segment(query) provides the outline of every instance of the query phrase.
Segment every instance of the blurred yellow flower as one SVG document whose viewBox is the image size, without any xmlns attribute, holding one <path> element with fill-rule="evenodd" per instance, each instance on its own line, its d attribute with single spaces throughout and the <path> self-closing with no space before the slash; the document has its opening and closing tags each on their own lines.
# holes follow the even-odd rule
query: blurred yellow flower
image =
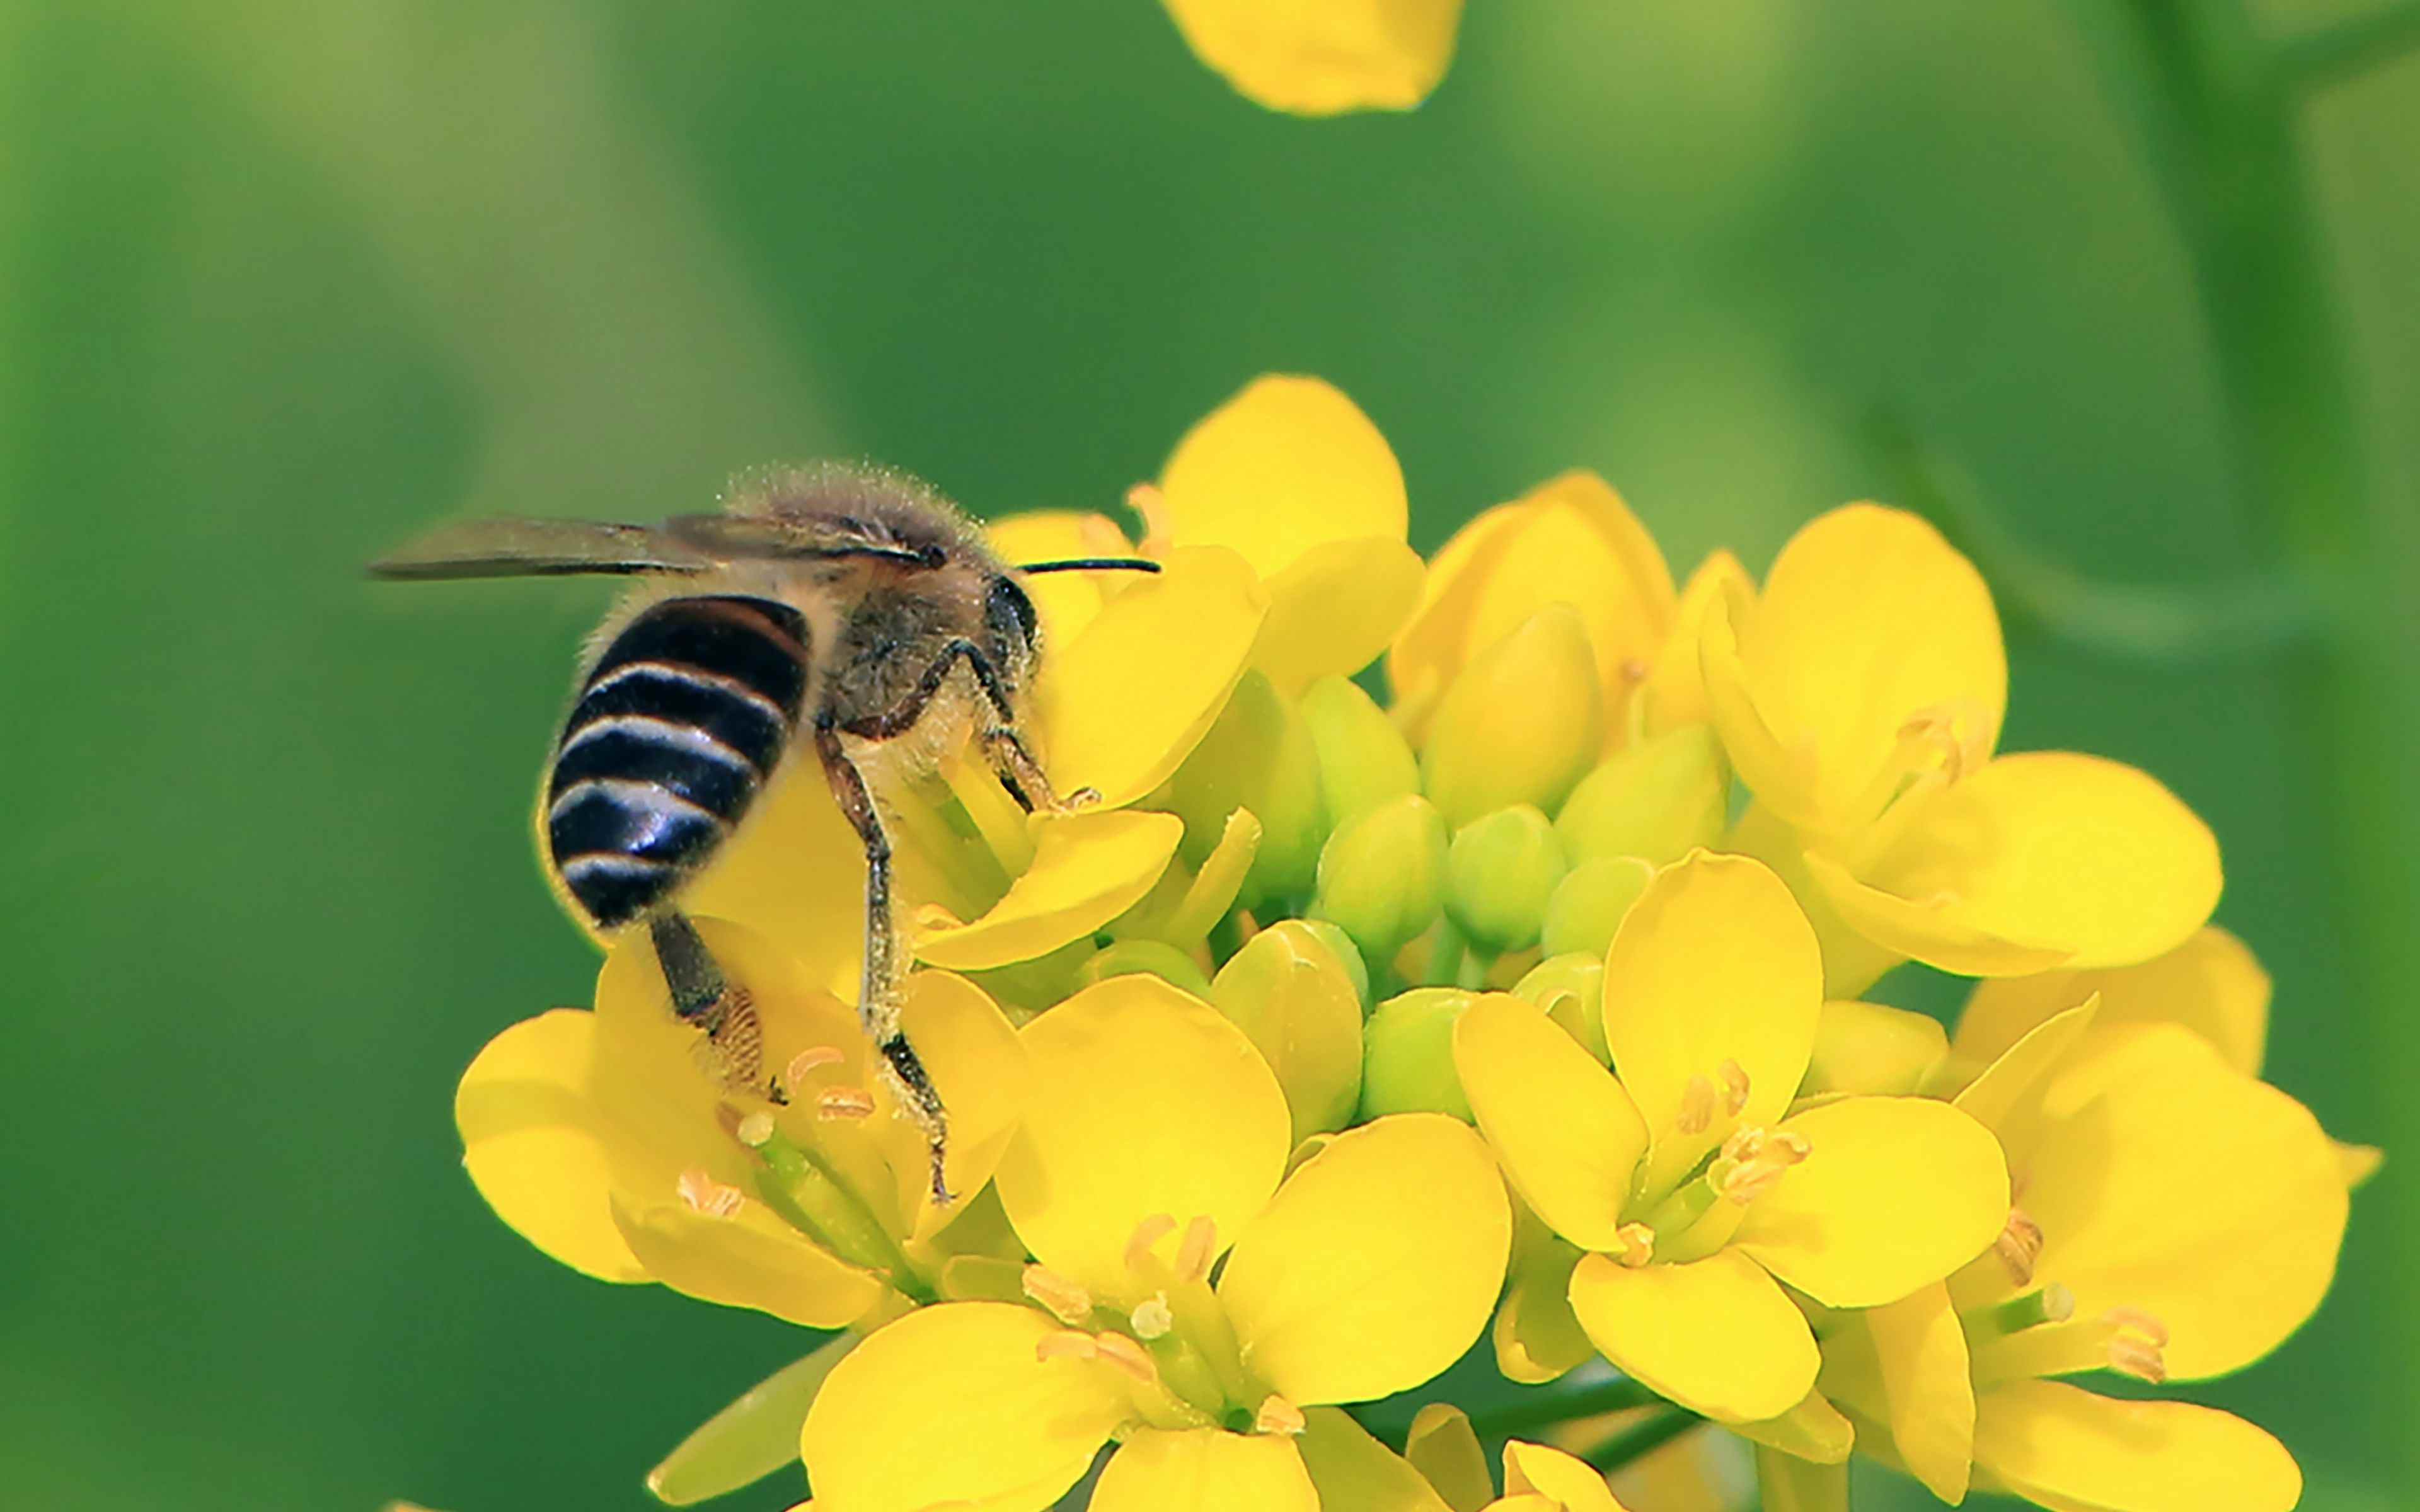
<svg viewBox="0 0 2420 1512">
<path fill-rule="evenodd" d="M 1019 1280 L 1025 1301 L 947 1303 L 876 1332 L 836 1368 L 804 1425 L 801 1452 L 826 1512 L 918 1508 L 957 1499 L 1008 1512 L 1048 1505 L 1114 1435 L 1121 1443 L 1092 1498 L 1095 1512 L 1186 1505 L 1315 1509 L 1319 1495 L 1295 1443 L 1314 1407 L 1376 1398 L 1431 1379 L 1464 1350 L 1482 1326 L 1502 1280 L 1511 1219 L 1486 1149 L 1462 1123 L 1435 1114 L 1388 1117 L 1330 1139 L 1286 1175 L 1289 1115 L 1277 1080 L 1241 1030 L 1212 1009 L 1152 977 L 1114 978 L 1080 993 L 1020 1030 L 1035 1089 L 996 1178 L 1001 1201 L 1034 1262 Z M 929 1417 L 932 1401 L 985 1403 L 937 1439 Z"/>
<path fill-rule="evenodd" d="M 1990 1133 L 1964 1113 L 1926 1099 L 1857 1096 L 1791 1111 L 1811 1051 L 1821 1001 L 1819 955 L 1812 933 L 1779 881 L 1754 860 L 1699 853 L 1659 873 L 1621 924 L 1604 966 L 1603 1018 L 1613 1073 L 1531 1003 L 1500 994 L 1479 999 L 1455 1026 L 1454 1060 L 1475 1116 L 1521 1198 L 1579 1256 L 1570 1272 L 1566 1297 L 1582 1331 L 1615 1366 L 1674 1401 L 1727 1424 L 1752 1424 L 1791 1412 L 1816 1384 L 1816 1339 L 1784 1285 L 1832 1307 L 1877 1306 L 1937 1281 L 1987 1248 L 2007 1212 L 2007 1172 Z M 1563 1356 L 1551 1334 L 1535 1345 L 1515 1337 L 1528 1358 Z"/>
<path fill-rule="evenodd" d="M 1759 594 L 1736 583 L 1715 598 L 1702 628 L 1701 662 L 1706 698 L 1733 765 L 1758 800 L 1732 841 L 1790 879 L 1823 933 L 1833 994 L 1848 997 L 1905 957 L 1972 976 L 2021 975 L 2057 966 L 2098 967 L 2146 960 L 2181 942 L 2207 919 L 2221 889 L 2218 848 L 2204 824 L 2149 776 L 2100 758 L 2056 751 L 1994 756 L 2007 700 L 2007 669 L 1997 618 L 1982 578 L 1926 522 L 1900 512 L 1861 503 L 1831 511 L 1801 530 L 1780 553 Z"/>
<path fill-rule="evenodd" d="M 455 1105 L 469 1175 L 497 1214 L 551 1257 L 602 1280 L 660 1282 L 706 1301 L 759 1309 L 807 1327 L 861 1325 L 936 1294 L 942 1267 L 959 1248 L 999 1248 L 979 1204 L 937 1210 L 930 1197 L 928 1155 L 913 1122 L 897 1115 L 883 1079 L 873 1073 L 854 1012 L 812 981 L 798 961 L 752 931 L 709 918 L 698 928 L 730 976 L 752 998 L 761 1038 L 746 1051 L 786 1091 L 787 1105 L 734 1093 L 722 1076 L 700 1073 L 700 1036 L 675 1017 L 645 933 L 633 931 L 610 955 L 599 976 L 595 1011 L 559 1009 L 504 1030 L 465 1072 Z M 1005 1150 L 1025 1093 L 1023 1054 L 1012 1026 L 983 993 L 956 976 L 927 972 L 912 980 L 905 1018 L 954 1113 L 949 1182 L 959 1193 L 980 1192 Z"/>
<path fill-rule="evenodd" d="M 1463 3 L 1456 0 L 1167 0 L 1169 10 L 1191 49 L 1242 95 L 1268 108 L 1306 116 L 1329 116 L 1356 110 L 1413 108 L 1435 87 L 1451 59 Z"/>
</svg>

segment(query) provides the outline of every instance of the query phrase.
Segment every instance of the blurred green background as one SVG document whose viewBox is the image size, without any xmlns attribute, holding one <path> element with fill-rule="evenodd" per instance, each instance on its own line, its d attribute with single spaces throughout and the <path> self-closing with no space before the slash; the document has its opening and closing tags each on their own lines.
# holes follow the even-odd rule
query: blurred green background
<svg viewBox="0 0 2420 1512">
<path fill-rule="evenodd" d="M 29 1508 L 642 1507 L 641 1473 L 693 1423 L 802 1346 L 770 1319 L 577 1278 L 504 1230 L 460 1177 L 449 1104 L 457 1073 L 496 1028 L 588 991 L 592 959 L 537 880 L 525 810 L 599 585 L 373 588 L 359 564 L 435 517 L 491 509 L 644 517 L 699 507 L 735 466 L 781 456 L 870 454 L 923 472 L 982 512 L 1107 504 L 1156 468 L 1181 429 L 1258 371 L 1314 371 L 1350 392 L 1394 441 L 1411 485 L 1417 546 L 1563 466 L 1594 466 L 1621 487 L 1683 565 L 1727 541 L 1759 567 L 1797 522 L 1841 500 L 1904 491 L 1878 414 L 1955 460 L 2000 527 L 2066 567 L 2246 615 L 2303 527 L 2236 457 L 2193 269 L 2078 18 L 2151 2 L 1479 5 L 1448 83 L 1419 114 L 1305 123 L 1230 96 L 1152 4 L 661 5 L 531 0 L 0 5 L 0 710 L 8 1015 L 0 1090 L 0 1504 Z M 2195 1395 L 2257 1416 L 2302 1456 L 2315 1509 L 2412 1505 L 2415 1000 L 2378 948 L 2412 928 L 2406 841 L 2416 827 L 2391 691 L 2420 671 L 2414 598 L 2363 616 L 2352 657 L 2186 640 L 2185 656 L 2108 655 L 2017 625 L 2010 745 L 2094 748 L 2160 774 L 2215 825 L 2231 865 L 2221 914 L 2277 975 L 2272 1074 L 2345 1137 L 2403 1144 L 2359 1202 L 2333 1300 L 2279 1356 Z M 2368 548 L 2394 574 L 2420 502 L 2420 62 L 2328 90 L 2304 124 L 2371 471 Z M 2356 11 L 2350 3 L 2263 10 L 2280 35 Z M 793 1480 L 730 1504 L 785 1506 Z"/>
</svg>

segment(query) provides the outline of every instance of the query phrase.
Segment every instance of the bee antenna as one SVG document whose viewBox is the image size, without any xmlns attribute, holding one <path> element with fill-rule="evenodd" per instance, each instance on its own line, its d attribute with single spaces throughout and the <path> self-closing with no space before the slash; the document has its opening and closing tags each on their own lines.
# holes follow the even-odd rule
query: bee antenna
<svg viewBox="0 0 2420 1512">
<path fill-rule="evenodd" d="M 1156 574 L 1162 570 L 1160 563 L 1141 558 L 1078 558 L 1020 564 L 1016 570 L 1026 575 L 1081 570 L 1134 571 Z"/>
</svg>

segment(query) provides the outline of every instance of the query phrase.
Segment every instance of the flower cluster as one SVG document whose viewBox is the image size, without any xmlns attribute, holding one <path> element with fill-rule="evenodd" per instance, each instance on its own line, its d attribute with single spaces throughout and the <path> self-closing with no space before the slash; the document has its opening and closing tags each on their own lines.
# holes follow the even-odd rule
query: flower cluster
<svg viewBox="0 0 2420 1512">
<path fill-rule="evenodd" d="M 752 995 L 787 1101 L 750 1102 L 701 1069 L 641 932 L 613 945 L 590 1010 L 558 1010 L 504 1031 L 465 1074 L 457 1108 L 472 1177 L 497 1212 L 547 1253 L 596 1277 L 649 1282 L 843 1335 L 713 1422 L 658 1473 L 659 1495 L 692 1501 L 802 1458 L 819 1512 L 1039 1511 L 1089 1477 L 1091 1507 L 1611 1509 L 1604 1469 L 1706 1423 L 1749 1446 L 1770 1506 L 1843 1507 L 1853 1451 L 1904 1470 L 1949 1503 L 1978 1488 L 2111 1512 L 2292 1506 L 2301 1476 L 2274 1439 L 2223 1412 L 2064 1380 L 2101 1372 L 2151 1384 L 2230 1372 L 2280 1344 L 2320 1302 L 2368 1151 L 2338 1145 L 2259 1074 L 2270 989 L 2249 950 L 2209 922 L 2221 874 L 2209 830 L 2149 776 L 2083 754 L 1998 752 L 2007 670 L 1992 598 L 1975 570 L 1917 517 L 1862 503 L 1814 519 L 1758 582 L 1720 553 L 1678 584 L 1652 538 L 1599 478 L 1573 472 L 1481 515 L 1425 563 L 1407 548 L 1404 485 L 1388 443 L 1350 400 L 1315 379 L 1264 378 L 1200 424 L 1131 501 L 1142 539 L 1096 513 L 1022 516 L 991 528 L 1008 560 L 1146 552 L 1159 576 L 1035 579 L 1047 656 L 1034 732 L 1059 790 L 1097 789 L 1098 805 L 1026 820 L 979 761 L 957 761 L 889 802 L 915 972 L 903 1014 L 953 1117 L 947 1208 L 932 1199 L 922 1137 L 872 1070 L 845 999 L 857 976 L 860 873 L 822 783 L 785 782 L 689 897 L 709 948 Z M 1402 1433 L 1347 1408 L 1423 1389 L 1482 1338 L 1502 1378 L 1567 1393 L 1513 1423 L 1433 1406 Z M 1860 995 L 1905 961 L 1980 979 L 1954 1028 Z M 1611 1441 L 1502 1444 L 1499 1485 L 1481 1442 L 1613 1404 L 1633 1416 Z M 1351 680 L 1384 655 L 1389 707 Z"/>
</svg>

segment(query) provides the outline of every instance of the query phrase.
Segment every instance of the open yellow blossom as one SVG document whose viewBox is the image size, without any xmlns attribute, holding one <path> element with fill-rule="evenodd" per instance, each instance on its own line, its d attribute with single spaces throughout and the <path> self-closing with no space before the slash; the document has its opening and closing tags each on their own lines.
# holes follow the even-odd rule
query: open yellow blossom
<svg viewBox="0 0 2420 1512">
<path fill-rule="evenodd" d="M 1098 1512 L 1192 1505 L 1314 1509 L 1320 1497 L 1295 1441 L 1310 1429 L 1309 1409 L 1386 1396 L 1433 1378 L 1478 1335 L 1501 1283 L 1511 1227 L 1505 1197 L 1483 1145 L 1459 1121 L 1435 1114 L 1388 1117 L 1329 1139 L 1285 1175 L 1290 1119 L 1279 1083 L 1242 1031 L 1208 1006 L 1152 977 L 1116 977 L 1078 994 L 1020 1030 L 1035 1088 L 997 1179 L 1002 1207 L 1035 1262 L 1020 1277 L 1021 1301 L 943 1303 L 882 1328 L 836 1367 L 803 1427 L 802 1452 L 823 1512 L 902 1512 L 956 1500 L 1005 1512 L 1047 1506 L 1082 1473 L 1105 1442 L 1121 1441 L 1090 1504 Z M 934 1403 L 953 1403 L 946 1453 L 935 1453 Z"/>
<path fill-rule="evenodd" d="M 1416 1417 L 1406 1449 L 1401 1456 L 1377 1442 L 1341 1411 L 1314 1409 L 1298 1445 L 1326 1508 L 1381 1512 L 1626 1512 L 1602 1473 L 1569 1453 L 1545 1444 L 1510 1439 L 1503 1448 L 1503 1489 L 1499 1496 L 1468 1419 L 1457 1408 L 1433 1403 Z"/>
<path fill-rule="evenodd" d="M 1521 1198 L 1580 1256 L 1571 1272 L 1566 1297 L 1588 1338 L 1622 1372 L 1698 1412 L 1734 1425 L 1778 1418 L 1807 1399 L 1819 1366 L 1815 1338 L 1784 1285 L 1832 1307 L 1876 1306 L 1939 1280 L 1986 1248 L 2006 1215 L 2008 1184 L 1999 1150 L 1984 1127 L 1960 1110 L 1919 1098 L 1850 1097 L 1791 1112 L 1813 1043 L 1821 1001 L 1820 958 L 1812 933 L 1779 880 L 1754 860 L 1697 853 L 1659 873 L 1621 924 L 1604 966 L 1603 1019 L 1613 1072 L 1528 1001 L 1492 994 L 1470 1007 L 1455 1027 L 1454 1060 L 1472 1109 Z"/>
<path fill-rule="evenodd" d="M 1849 997 L 1901 958 L 1980 977 L 2120 964 L 2158 956 L 2207 920 L 2221 887 L 2217 847 L 2205 825 L 2153 779 L 2118 763 L 2065 752 L 1994 756 L 2007 701 L 2006 657 L 1989 590 L 1972 566 L 1917 517 L 1868 503 L 1831 511 L 1802 529 L 1782 550 L 1760 593 L 1725 593 L 1703 625 L 1701 661 L 1706 696 L 1731 761 L 1758 801 L 1732 841 L 1790 879 L 1823 932 L 1833 994 Z"/>
<path fill-rule="evenodd" d="M 647 936 L 636 931 L 614 949 L 599 975 L 595 1011 L 559 1009 L 504 1030 L 465 1072 L 455 1105 L 470 1176 L 494 1211 L 550 1257 L 603 1280 L 660 1282 L 707 1301 L 759 1309 L 805 1326 L 836 1327 L 863 1322 L 931 1295 L 961 1235 L 980 1245 L 981 1206 L 934 1207 L 924 1139 L 873 1071 L 854 1013 L 814 983 L 798 960 L 748 929 L 705 918 L 699 931 L 754 1007 L 754 1034 L 712 1046 L 674 1016 Z M 905 1014 L 955 1121 L 947 1172 L 954 1191 L 979 1193 L 1003 1154 L 1024 1095 L 1023 1054 L 1012 1027 L 982 991 L 952 975 L 926 972 L 912 979 Z M 736 1090 L 732 1073 L 744 1055 L 768 1096 Z"/>
<path fill-rule="evenodd" d="M 1291 0 L 1167 0 L 1169 9 L 1190 48 L 1239 93 L 1268 108 L 1304 116 L 1326 116 L 1368 109 L 1410 109 L 1423 100 L 1442 78 L 1452 56 L 1463 0 L 1325 0 L 1315 5 Z"/>
<path fill-rule="evenodd" d="M 1823 1385 L 1859 1425 L 1858 1447 L 1907 1469 L 1945 1500 L 1959 1501 L 1970 1487 L 2015 1492 L 2051 1507 L 2156 1512 L 2214 1506 L 2281 1512 L 2300 1497 L 2301 1476 L 2289 1455 L 2266 1432 L 2221 1412 L 2169 1400 L 2115 1400 L 2050 1378 L 2109 1369 L 2154 1383 L 2226 1374 L 2268 1353 L 2308 1317 L 2330 1284 L 2347 1216 L 2347 1192 L 2334 1149 L 2305 1108 L 2239 1069 L 2195 1031 L 2120 1011 L 2117 1025 L 2096 1027 L 2097 998 L 2026 1028 L 1956 1099 L 2000 1135 L 2017 1195 L 1994 1250 L 1947 1279 L 1842 1324 L 1824 1338 Z"/>
</svg>

